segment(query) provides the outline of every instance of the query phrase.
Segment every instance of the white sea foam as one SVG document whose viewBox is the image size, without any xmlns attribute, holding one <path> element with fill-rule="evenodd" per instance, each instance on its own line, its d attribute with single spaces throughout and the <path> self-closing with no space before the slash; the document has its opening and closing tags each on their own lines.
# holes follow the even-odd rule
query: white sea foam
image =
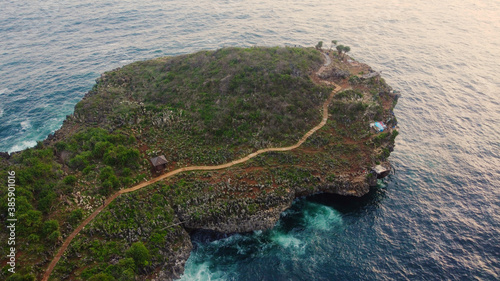
<svg viewBox="0 0 500 281">
<path fill-rule="evenodd" d="M 258 236 L 262 235 L 263 231 L 261 230 L 256 230 L 255 229 L 254 234 Z"/>
<path fill-rule="evenodd" d="M 225 277 L 226 273 L 221 271 L 213 271 L 210 267 L 211 264 L 209 262 L 197 263 L 191 263 L 189 259 L 186 264 L 184 273 L 179 280 L 182 281 L 195 280 L 204 281 L 221 280 L 225 280 L 224 275 Z"/>
<path fill-rule="evenodd" d="M 298 236 L 296 236 L 296 233 L 283 233 L 280 231 L 275 231 L 271 236 L 271 240 L 274 245 L 278 245 L 280 249 L 275 249 L 288 255 L 290 259 L 295 259 L 300 257 L 304 255 L 306 247 L 308 244 L 308 242 L 303 240 Z"/>
<path fill-rule="evenodd" d="M 23 141 L 19 144 L 17 144 L 11 147 L 8 151 L 9 153 L 12 152 L 20 151 L 27 148 L 32 147 L 36 145 L 36 141 Z"/>
<path fill-rule="evenodd" d="M 299 248 L 303 243 L 298 239 L 288 234 L 283 234 L 281 233 L 274 236 L 273 236 L 272 240 L 284 248 L 291 248 L 291 247 L 295 248 Z"/>
<path fill-rule="evenodd" d="M 31 128 L 32 126 L 30 122 L 30 121 L 25 120 L 27 121 L 22 121 L 20 124 L 22 128 L 22 130 L 27 130 Z"/>
<path fill-rule="evenodd" d="M 237 252 L 239 255 L 243 255 L 247 253 L 248 248 L 246 248 L 246 247 L 239 244 L 236 244 L 235 246 L 237 250 Z"/>
<path fill-rule="evenodd" d="M 343 226 L 343 219 L 341 214 L 337 211 L 331 207 L 314 203 L 307 202 L 312 206 L 305 208 L 304 215 L 305 224 L 306 224 L 308 228 L 322 230 L 329 230 Z"/>
</svg>

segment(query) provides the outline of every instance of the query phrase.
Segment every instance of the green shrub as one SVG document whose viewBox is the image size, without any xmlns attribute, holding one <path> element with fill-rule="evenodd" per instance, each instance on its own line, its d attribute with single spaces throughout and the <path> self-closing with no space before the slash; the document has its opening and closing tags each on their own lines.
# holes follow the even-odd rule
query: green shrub
<svg viewBox="0 0 500 281">
<path fill-rule="evenodd" d="M 395 139 L 398 135 L 400 133 L 396 130 L 393 130 L 391 136 L 391 141 L 395 141 Z"/>
<path fill-rule="evenodd" d="M 39 211 L 34 210 L 30 210 L 25 213 L 19 215 L 18 220 L 19 223 L 18 226 L 19 233 L 22 235 L 25 234 L 38 232 L 39 229 L 42 225 L 42 213 Z"/>
<path fill-rule="evenodd" d="M 99 179 L 103 182 L 109 178 L 110 177 L 115 175 L 114 172 L 113 168 L 109 166 L 104 166 L 106 167 L 102 168 L 99 177 Z"/>
<path fill-rule="evenodd" d="M 47 220 L 49 221 L 45 221 L 42 228 L 42 234 L 45 238 L 46 237 L 50 235 L 54 232 L 58 230 L 59 230 L 59 224 L 57 220 Z"/>
<path fill-rule="evenodd" d="M 97 143 L 96 143 L 92 152 L 93 157 L 98 158 L 96 159 L 101 159 L 106 152 L 107 154 L 107 152 L 112 145 L 110 142 L 106 141 L 102 141 Z"/>
<path fill-rule="evenodd" d="M 131 270 L 133 273 L 136 269 L 136 267 L 135 262 L 133 258 L 124 258 L 120 260 L 117 265 L 122 271 L 122 272 L 124 271 Z"/>
<path fill-rule="evenodd" d="M 124 168 L 122 171 L 121 175 L 125 177 L 127 177 L 131 175 L 131 169 L 129 168 Z"/>
<path fill-rule="evenodd" d="M 54 243 L 58 241 L 62 236 L 60 232 L 61 231 L 55 230 L 57 231 L 53 231 L 47 238 L 48 241 Z"/>
<path fill-rule="evenodd" d="M 349 78 L 349 83 L 353 85 L 356 85 L 361 83 L 361 79 L 358 76 L 354 75 Z"/>
<path fill-rule="evenodd" d="M 331 174 L 325 179 L 329 182 L 333 182 L 335 180 L 336 176 L 335 174 Z"/>
<path fill-rule="evenodd" d="M 112 165 L 120 167 L 135 167 L 137 166 L 140 154 L 137 149 L 127 148 L 122 145 L 117 146 L 117 147 L 110 149 L 105 153 L 103 157 L 104 163 L 108 165 Z"/>
<path fill-rule="evenodd" d="M 83 210 L 79 208 L 80 209 L 73 210 L 69 216 L 68 221 L 70 224 L 74 226 L 75 225 L 83 218 Z"/>
<path fill-rule="evenodd" d="M 120 180 L 122 186 L 126 187 L 132 185 L 134 181 L 133 180 L 132 178 L 128 177 L 122 177 Z"/>
<path fill-rule="evenodd" d="M 96 169 L 96 165 L 92 165 L 85 167 L 82 172 L 82 173 L 86 175 L 90 173 L 90 171 L 94 170 Z"/>
<path fill-rule="evenodd" d="M 116 279 L 112 276 L 106 273 L 100 273 L 98 274 L 93 276 L 88 279 L 90 281 L 115 281 Z"/>
<path fill-rule="evenodd" d="M 5 280 L 8 281 L 33 281 L 35 280 L 35 276 L 34 276 L 31 274 L 29 274 L 23 275 L 19 273 L 15 273 L 11 275 Z"/>
<path fill-rule="evenodd" d="M 38 210 L 42 211 L 44 214 L 48 214 L 51 208 L 51 206 L 52 208 L 57 197 L 56 193 L 55 193 L 52 191 L 48 191 L 45 196 L 42 197 L 38 202 Z"/>
<path fill-rule="evenodd" d="M 89 165 L 89 161 L 87 159 L 86 155 L 77 155 L 71 159 L 68 164 L 71 168 L 75 169 L 82 170 Z"/>
<path fill-rule="evenodd" d="M 16 210 L 17 214 L 23 214 L 33 209 L 33 207 L 26 196 L 16 196 Z M 4 200 L 5 204 L 6 204 L 7 200 Z"/>
<path fill-rule="evenodd" d="M 363 93 L 357 90 L 344 90 L 344 91 L 337 93 L 334 97 L 337 99 L 344 99 L 353 100 L 358 99 L 363 97 Z"/>
<path fill-rule="evenodd" d="M 35 234 L 30 234 L 27 238 L 28 241 L 34 243 L 36 243 L 40 241 L 40 239 L 39 235 Z"/>
<path fill-rule="evenodd" d="M 107 196 L 111 194 L 113 189 L 113 184 L 110 180 L 106 180 L 102 183 L 102 187 L 99 189 L 99 193 L 104 196 Z"/>
<path fill-rule="evenodd" d="M 119 281 L 122 281 L 135 280 L 135 275 L 134 270 L 130 269 L 125 269 L 127 270 L 122 271 L 119 278 Z"/>
<path fill-rule="evenodd" d="M 61 152 L 67 149 L 68 148 L 68 144 L 62 141 L 58 142 L 55 145 L 57 151 Z"/>
<path fill-rule="evenodd" d="M 374 136 L 373 142 L 374 142 L 376 146 L 380 146 L 384 140 L 386 140 L 389 135 L 389 132 L 385 132 L 381 133 L 375 137 Z"/>
<path fill-rule="evenodd" d="M 139 241 L 132 244 L 130 248 L 126 251 L 126 256 L 129 257 L 133 259 L 137 268 L 142 268 L 140 267 L 146 266 L 150 264 L 150 257 L 149 250 L 145 247 L 143 243 Z"/>
</svg>

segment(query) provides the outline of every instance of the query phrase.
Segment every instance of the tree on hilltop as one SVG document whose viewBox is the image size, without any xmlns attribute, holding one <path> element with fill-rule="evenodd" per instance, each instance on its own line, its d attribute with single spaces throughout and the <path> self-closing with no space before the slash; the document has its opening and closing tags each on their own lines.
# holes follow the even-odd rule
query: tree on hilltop
<svg viewBox="0 0 500 281">
<path fill-rule="evenodd" d="M 336 48 L 340 57 L 341 55 L 343 59 L 342 53 L 344 53 L 344 55 L 352 49 L 348 46 L 341 45 L 337 45 Z"/>
<path fill-rule="evenodd" d="M 338 52 L 339 56 L 341 55 L 344 49 L 344 46 L 342 45 L 338 45 L 337 44 L 336 49 Z"/>
<path fill-rule="evenodd" d="M 336 46 L 338 42 L 337 40 L 332 40 L 331 42 L 332 44 L 330 49 L 331 51 L 334 45 Z"/>
<path fill-rule="evenodd" d="M 314 47 L 319 50 L 322 48 L 323 42 L 324 41 L 319 41 L 317 45 Z"/>
<path fill-rule="evenodd" d="M 344 55 L 349 52 L 350 52 L 351 48 L 348 46 L 344 46 L 343 51 L 344 51 Z"/>
</svg>

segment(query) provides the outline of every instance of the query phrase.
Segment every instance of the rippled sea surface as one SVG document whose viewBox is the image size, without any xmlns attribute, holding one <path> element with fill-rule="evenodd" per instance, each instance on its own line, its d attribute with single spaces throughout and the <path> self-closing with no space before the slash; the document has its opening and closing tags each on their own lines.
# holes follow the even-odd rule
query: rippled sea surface
<svg viewBox="0 0 500 281">
<path fill-rule="evenodd" d="M 196 247 L 187 263 L 183 280 L 500 280 L 500 2 L 496 0 L 465 0 L 431 1 L 418 0 L 356 1 L 341 0 L 269 1 L 206 1 L 142 1 L 116 0 L 44 1 L 2 0 L 0 17 L 0 151 L 14 151 L 31 146 L 61 126 L 62 122 L 100 74 L 133 61 L 229 46 L 288 45 L 314 46 L 321 39 L 328 45 L 334 39 L 352 47 L 351 55 L 381 71 L 386 80 L 403 94 L 395 110 L 401 128 L 391 159 L 397 172 L 362 199 L 353 199 L 324 195 L 297 200 L 272 230 L 239 235 L 211 242 L 201 236 L 193 238 Z"/>
</svg>

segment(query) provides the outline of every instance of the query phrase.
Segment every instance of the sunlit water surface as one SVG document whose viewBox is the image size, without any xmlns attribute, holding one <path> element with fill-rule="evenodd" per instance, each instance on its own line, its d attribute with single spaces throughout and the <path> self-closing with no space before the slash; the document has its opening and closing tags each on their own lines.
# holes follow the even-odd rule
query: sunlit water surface
<svg viewBox="0 0 500 281">
<path fill-rule="evenodd" d="M 500 280 L 500 124 L 500 2 L 491 0 L 478 1 L 468 0 L 432 1 L 417 0 L 357 1 L 340 0 L 270 1 L 153 1 L 108 0 L 104 1 L 21 1 L 3 0 L 0 16 L 0 151 L 14 151 L 31 146 L 57 129 L 101 73 L 134 61 L 230 46 L 277 45 L 313 46 L 321 39 L 328 45 L 332 38 L 351 46 L 353 56 L 380 71 L 386 80 L 403 94 L 395 110 L 400 126 L 396 150 L 390 155 L 397 172 L 366 197 L 355 200 L 331 196 L 318 196 L 296 201 L 272 230 L 232 236 L 212 242 L 202 235 L 192 237 L 196 247 L 187 263 L 184 280 Z"/>
</svg>

